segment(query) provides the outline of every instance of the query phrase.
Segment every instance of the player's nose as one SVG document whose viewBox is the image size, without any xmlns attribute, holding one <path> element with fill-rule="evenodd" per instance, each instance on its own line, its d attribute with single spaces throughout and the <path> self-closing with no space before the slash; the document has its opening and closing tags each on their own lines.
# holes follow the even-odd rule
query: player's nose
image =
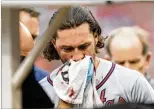
<svg viewBox="0 0 154 109">
<path fill-rule="evenodd" d="M 78 61 L 84 58 L 86 56 L 81 52 L 76 50 L 74 54 L 73 54 L 71 59 L 74 61 Z"/>
<path fill-rule="evenodd" d="M 72 57 L 73 62 L 74 61 L 78 61 L 84 58 L 84 55 L 82 54 L 74 54 Z"/>
</svg>

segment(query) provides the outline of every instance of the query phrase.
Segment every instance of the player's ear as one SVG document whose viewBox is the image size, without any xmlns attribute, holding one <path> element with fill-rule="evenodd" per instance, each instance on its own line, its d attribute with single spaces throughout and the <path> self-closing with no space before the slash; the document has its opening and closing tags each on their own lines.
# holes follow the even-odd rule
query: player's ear
<svg viewBox="0 0 154 109">
<path fill-rule="evenodd" d="M 147 70 L 151 61 L 151 57 L 152 53 L 150 52 L 148 52 L 146 56 L 145 65 L 145 66 Z"/>
<path fill-rule="evenodd" d="M 111 61 L 111 57 L 109 55 L 105 54 L 104 57 L 105 60 Z"/>
<path fill-rule="evenodd" d="M 51 40 L 51 45 L 52 43 L 55 48 L 56 48 L 56 41 L 55 40 Z"/>
</svg>

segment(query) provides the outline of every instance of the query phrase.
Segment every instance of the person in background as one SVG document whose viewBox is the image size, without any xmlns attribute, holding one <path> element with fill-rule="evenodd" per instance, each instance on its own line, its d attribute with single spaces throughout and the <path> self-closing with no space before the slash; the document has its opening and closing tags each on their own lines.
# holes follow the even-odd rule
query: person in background
<svg viewBox="0 0 154 109">
<path fill-rule="evenodd" d="M 109 33 L 108 40 L 106 41 L 106 45 L 105 49 L 106 49 L 105 59 L 110 60 L 118 64 L 128 68 L 136 70 L 143 74 L 151 84 L 153 87 L 154 89 L 154 82 L 152 82 L 153 80 L 151 79 L 146 71 L 149 67 L 150 62 L 152 53 L 151 53 L 148 42 L 149 33 L 145 30 L 141 28 L 138 26 L 130 26 L 128 27 L 124 27 L 118 28 L 114 30 Z"/>
<path fill-rule="evenodd" d="M 22 107 L 23 109 L 32 108 L 53 108 L 54 106 L 54 105 L 49 98 L 42 88 L 39 84 L 38 81 L 48 75 L 48 73 L 40 69 L 34 65 L 31 70 L 30 73 L 25 80 L 22 85 Z M 33 11 L 32 9 L 27 8 L 25 9 L 21 9 L 20 14 L 19 28 L 20 42 L 20 62 L 22 63 L 23 60 L 28 56 L 30 51 L 33 49 L 34 45 L 34 38 L 36 38 L 38 34 L 38 31 L 32 31 L 34 30 L 38 30 L 38 29 L 34 29 L 29 25 L 33 25 L 33 20 L 36 21 L 38 21 L 38 16 L 37 17 L 33 19 L 31 15 L 35 15 L 39 15 L 38 12 Z M 34 37 L 32 37 L 32 34 L 36 36 Z M 36 23 L 35 21 L 34 25 Z M 36 27 L 38 28 L 38 26 Z"/>
<path fill-rule="evenodd" d="M 27 28 L 32 36 L 33 39 L 36 39 L 39 34 L 39 20 L 40 12 L 37 11 L 33 8 L 22 8 L 20 9 L 19 18 L 20 22 L 24 24 Z"/>
<path fill-rule="evenodd" d="M 20 49 L 21 55 L 21 59 L 27 57 L 30 52 L 34 46 L 35 44 L 35 40 L 39 34 L 39 17 L 40 13 L 38 12 L 33 8 L 22 8 L 21 10 L 20 8 L 19 18 L 20 16 L 19 20 L 20 20 L 19 22 L 22 27 L 22 28 L 26 28 L 21 32 L 27 32 L 27 34 L 30 34 L 24 37 L 23 35 L 25 34 L 21 33 L 22 34 L 20 38 L 20 43 L 21 51 Z M 49 74 L 48 72 L 42 69 L 41 69 L 35 65 L 34 68 L 34 72 L 36 80 L 39 81 L 45 77 Z"/>
</svg>

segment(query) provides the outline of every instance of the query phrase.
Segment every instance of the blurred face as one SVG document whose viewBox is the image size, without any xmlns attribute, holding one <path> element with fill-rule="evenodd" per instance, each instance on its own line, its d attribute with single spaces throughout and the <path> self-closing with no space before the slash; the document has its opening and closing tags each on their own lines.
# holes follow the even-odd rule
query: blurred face
<svg viewBox="0 0 154 109">
<path fill-rule="evenodd" d="M 31 17 L 29 13 L 22 11 L 20 13 L 20 21 L 27 27 L 31 34 L 34 40 L 38 35 L 39 33 L 39 22 L 38 18 L 34 17 Z"/>
<path fill-rule="evenodd" d="M 133 36 L 134 37 L 126 37 L 118 36 L 112 40 L 110 46 L 111 53 L 112 57 L 111 55 L 111 60 L 125 67 L 136 70 L 142 73 L 143 75 L 145 72 L 145 71 L 147 68 L 149 64 L 150 58 L 150 54 L 144 55 L 142 53 L 143 48 L 141 43 L 139 39 L 138 38 Z"/>
<path fill-rule="evenodd" d="M 31 29 L 30 29 L 33 39 L 35 39 L 39 34 L 39 22 L 38 18 L 34 17 L 32 17 L 30 22 L 31 24 Z"/>
<path fill-rule="evenodd" d="M 95 42 L 97 42 L 97 38 L 94 38 L 93 34 L 89 32 L 89 27 L 88 23 L 85 23 L 81 25 L 76 28 L 69 29 L 63 30 L 58 30 L 57 35 L 58 33 L 58 37 L 54 43 L 53 43 L 63 63 L 64 62 L 65 62 L 69 60 L 70 59 L 75 60 L 73 61 L 77 61 L 83 59 L 85 55 L 88 55 L 94 57 L 95 60 Z"/>
<path fill-rule="evenodd" d="M 20 42 L 20 55 L 24 56 L 28 56 L 29 52 L 31 51 L 34 46 L 34 41 L 32 37 L 30 32 L 29 31 L 25 26 L 26 25 L 22 25 L 20 22 L 19 24 L 19 28 Z"/>
</svg>

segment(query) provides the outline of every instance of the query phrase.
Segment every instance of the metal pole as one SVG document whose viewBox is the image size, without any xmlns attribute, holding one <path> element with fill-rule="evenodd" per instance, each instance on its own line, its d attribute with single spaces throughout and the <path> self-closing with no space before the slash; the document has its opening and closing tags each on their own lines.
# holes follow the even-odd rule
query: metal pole
<svg viewBox="0 0 154 109">
<path fill-rule="evenodd" d="M 19 11 L 18 9 L 10 8 L 2 8 L 2 44 L 2 108 L 11 108 L 9 109 L 16 108 L 21 108 L 21 92 L 20 88 L 14 88 L 11 83 L 11 80 L 20 63 L 19 40 Z"/>
<path fill-rule="evenodd" d="M 60 25 L 63 20 L 67 17 L 66 15 L 68 12 L 70 8 L 71 7 L 67 7 L 62 10 L 60 12 L 55 19 L 48 29 L 46 30 L 42 36 L 42 37 L 36 44 L 29 55 L 28 56 L 23 62 L 15 73 L 15 75 L 13 77 L 12 82 L 13 86 L 17 88 L 20 87 L 21 87 L 22 84 L 25 79 L 29 73 L 29 72 L 31 69 L 36 59 L 40 54 L 40 53 L 43 49 L 47 43 L 47 41 L 48 43 L 55 34 L 57 30 L 57 29 Z"/>
</svg>

